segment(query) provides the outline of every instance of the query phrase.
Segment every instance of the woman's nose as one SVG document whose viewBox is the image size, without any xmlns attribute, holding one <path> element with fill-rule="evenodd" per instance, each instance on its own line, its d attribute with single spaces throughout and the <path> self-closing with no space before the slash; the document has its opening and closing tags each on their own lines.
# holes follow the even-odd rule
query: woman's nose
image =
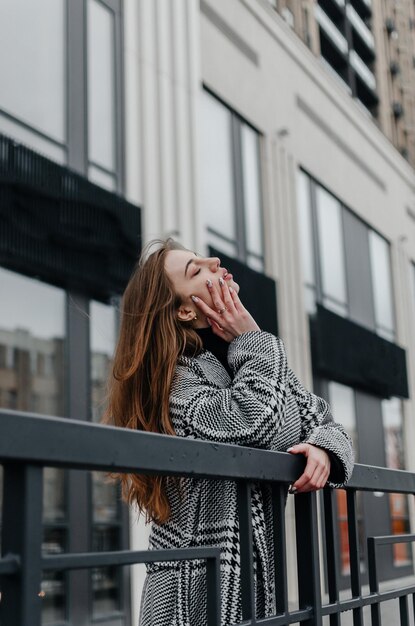
<svg viewBox="0 0 415 626">
<path fill-rule="evenodd" d="M 215 272 L 219 269 L 221 261 L 220 260 L 218 257 L 213 257 L 209 258 L 209 268 L 212 269 L 210 270 Z"/>
</svg>

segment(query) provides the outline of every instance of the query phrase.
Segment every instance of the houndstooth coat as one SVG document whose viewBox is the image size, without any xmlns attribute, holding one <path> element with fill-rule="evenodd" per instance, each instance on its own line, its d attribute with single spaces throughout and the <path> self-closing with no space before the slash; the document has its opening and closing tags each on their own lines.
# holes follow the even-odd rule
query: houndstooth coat
<svg viewBox="0 0 415 626">
<path fill-rule="evenodd" d="M 329 477 L 329 486 L 340 487 L 349 480 L 352 471 L 354 458 L 351 440 L 341 425 L 334 422 L 327 402 L 304 388 L 288 366 L 282 339 L 262 331 L 250 331 L 239 336 L 229 344 L 228 361 L 234 374 L 233 380 L 212 352 L 205 351 L 194 357 L 180 357 L 170 393 L 170 409 L 175 431 L 178 436 L 280 451 L 300 442 L 307 442 L 322 447 L 339 458 L 340 475 Z M 241 622 L 240 561 L 236 482 L 189 478 L 184 480 L 185 504 L 173 486 L 168 489 L 172 512 L 169 521 L 163 525 L 152 524 L 149 549 L 180 548 L 195 546 L 221 546 L 221 566 L 222 626 Z M 205 568 L 204 560 L 148 564 L 141 605 L 140 626 L 205 626 L 207 618 Z M 252 492 L 256 605 L 257 617 L 266 617 L 275 612 L 275 592 L 273 585 L 272 507 L 269 486 L 257 483 Z"/>
</svg>

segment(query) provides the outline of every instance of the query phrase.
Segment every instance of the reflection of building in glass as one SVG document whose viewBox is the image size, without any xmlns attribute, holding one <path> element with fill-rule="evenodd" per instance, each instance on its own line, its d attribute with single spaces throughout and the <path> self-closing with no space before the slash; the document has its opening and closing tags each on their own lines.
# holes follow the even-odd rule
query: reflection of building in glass
<svg viewBox="0 0 415 626">
<path fill-rule="evenodd" d="M 0 405 L 16 410 L 29 411 L 59 416 L 64 414 L 64 342 L 61 338 L 45 339 L 34 336 L 29 330 L 18 328 L 13 331 L 0 329 Z"/>
<path fill-rule="evenodd" d="M 106 393 L 106 388 L 109 377 L 112 361 L 108 354 L 103 353 L 93 352 L 91 355 L 91 396 L 92 418 L 93 422 L 99 422 L 105 409 Z"/>
</svg>

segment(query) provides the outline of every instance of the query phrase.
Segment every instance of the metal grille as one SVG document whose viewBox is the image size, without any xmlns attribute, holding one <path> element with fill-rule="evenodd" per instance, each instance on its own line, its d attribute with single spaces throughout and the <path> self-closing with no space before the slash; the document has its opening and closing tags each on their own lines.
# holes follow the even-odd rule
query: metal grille
<svg viewBox="0 0 415 626">
<path fill-rule="evenodd" d="M 0 231 L 0 263 L 3 267 L 35 276 L 60 287 L 78 290 L 100 300 L 107 300 L 110 296 L 123 291 L 138 256 L 141 245 L 140 209 L 127 201 L 121 196 L 101 188 L 79 174 L 44 157 L 24 146 L 0 134 L 0 217 L 2 224 Z"/>
<path fill-rule="evenodd" d="M 362 595 L 356 503 L 356 492 L 360 490 L 393 492 L 407 494 L 415 494 L 415 474 L 407 472 L 357 464 L 347 490 L 348 524 L 352 598 L 340 601 L 335 530 L 334 490 L 324 489 L 325 533 L 329 602 L 323 605 L 320 580 L 319 542 L 316 493 L 295 495 L 295 505 L 299 606 L 297 610 L 289 611 L 287 585 L 287 557 L 284 510 L 287 484 L 295 481 L 304 468 L 304 459 L 294 458 L 287 454 L 239 447 L 224 445 L 140 432 L 65 419 L 0 410 L 0 461 L 4 467 L 3 531 L 2 536 L 3 555 L 0 561 L 0 577 L 2 596 L 0 615 L 2 626 L 40 626 L 41 600 L 38 596 L 42 570 L 68 570 L 169 560 L 205 559 L 207 564 L 208 626 L 220 626 L 220 552 L 218 548 L 195 548 L 155 551 L 120 551 L 43 556 L 41 550 L 42 528 L 42 472 L 44 466 L 185 476 L 237 481 L 238 487 L 241 557 L 242 610 L 244 625 L 264 624 L 278 626 L 299 623 L 309 626 L 322 626 L 324 616 L 329 616 L 330 626 L 340 625 L 340 614 L 345 611 L 353 611 L 353 626 L 363 625 L 363 607 L 371 605 L 371 626 L 381 626 L 380 603 L 393 599 L 399 602 L 400 626 L 409 626 L 408 598 L 412 598 L 412 610 L 415 614 L 415 585 L 384 592 L 379 591 L 377 568 L 377 548 L 384 544 L 415 541 L 415 535 L 368 537 L 369 594 Z M 274 508 L 275 579 L 277 615 L 264 619 L 255 619 L 254 575 L 250 486 L 255 480 L 272 483 Z"/>
</svg>

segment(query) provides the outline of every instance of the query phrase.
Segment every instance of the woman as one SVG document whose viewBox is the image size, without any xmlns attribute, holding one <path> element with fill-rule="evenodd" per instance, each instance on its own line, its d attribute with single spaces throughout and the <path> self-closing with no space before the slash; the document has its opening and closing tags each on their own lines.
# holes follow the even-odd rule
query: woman
<svg viewBox="0 0 415 626">
<path fill-rule="evenodd" d="M 124 295 L 120 336 L 115 356 L 106 421 L 116 425 L 146 431 L 301 454 L 308 458 L 304 472 L 292 486 L 291 493 L 302 493 L 322 488 L 326 485 L 341 486 L 349 479 L 353 465 L 353 452 L 350 438 L 341 425 L 334 423 L 327 402 L 304 389 L 288 365 L 282 340 L 260 329 L 239 298 L 239 287 L 217 258 L 202 258 L 168 239 L 152 254 L 144 254 L 132 275 Z M 150 549 L 221 546 L 222 625 L 241 622 L 240 569 L 236 482 L 188 478 L 179 480 L 139 475 L 119 475 L 125 500 L 138 506 L 152 522 Z M 149 563 L 143 592 L 140 621 L 141 626 L 201 626 L 206 624 L 206 586 L 204 561 Z M 258 483 L 254 486 L 252 496 L 256 603 L 257 617 L 265 617 L 275 612 L 275 592 L 273 585 L 272 506 L 269 486 Z"/>
</svg>

